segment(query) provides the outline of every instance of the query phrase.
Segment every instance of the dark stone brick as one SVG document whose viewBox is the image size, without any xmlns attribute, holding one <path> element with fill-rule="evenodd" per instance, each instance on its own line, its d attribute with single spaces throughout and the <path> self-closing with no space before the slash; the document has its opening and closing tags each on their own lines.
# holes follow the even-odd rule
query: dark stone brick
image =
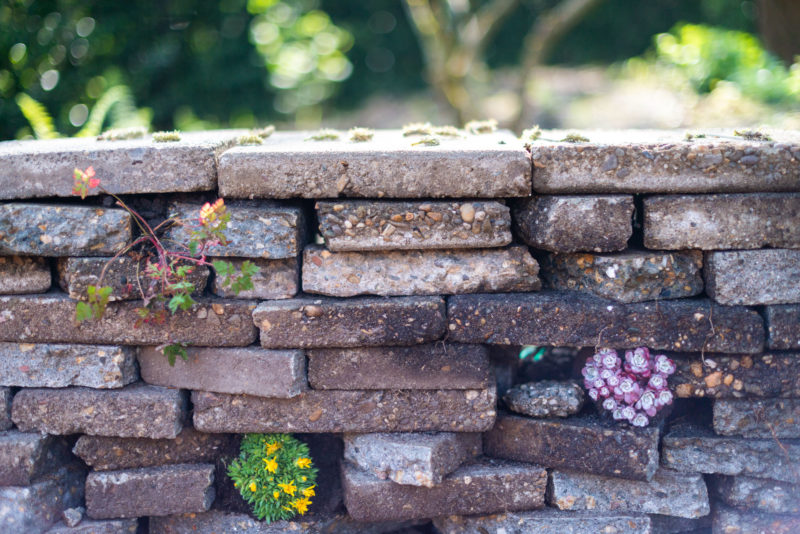
<svg viewBox="0 0 800 534">
<path fill-rule="evenodd" d="M 487 533 L 522 534 L 556 532 L 562 534 L 591 534 L 624 532 L 628 534 L 651 534 L 651 522 L 647 515 L 637 514 L 598 512 L 564 512 L 549 508 L 536 511 L 510 512 L 481 516 L 459 516 L 455 515 L 434 518 L 433 523 L 440 534 L 483 534 Z"/>
<path fill-rule="evenodd" d="M 776 352 L 756 355 L 736 355 L 708 354 L 703 356 L 695 355 L 677 355 L 673 359 L 676 364 L 676 373 L 669 377 L 670 384 L 677 397 L 687 398 L 692 397 L 730 398 L 745 397 L 800 397 L 800 376 L 796 371 L 800 356 L 796 353 L 780 353 Z"/>
<path fill-rule="evenodd" d="M 707 294 L 718 303 L 728 305 L 764 305 L 800 302 L 800 250 L 772 249 L 762 250 L 730 251 L 706 253 L 704 274 Z"/>
<path fill-rule="evenodd" d="M 770 349 L 783 350 L 800 350 L 800 305 L 778 305 L 778 306 L 766 306 L 766 321 L 768 330 L 767 345 Z"/>
<path fill-rule="evenodd" d="M 41 476 L 71 461 L 68 445 L 63 439 L 36 433 L 25 433 L 12 430 L 5 432 L 0 432 L 0 486 L 28 486 Z"/>
<path fill-rule="evenodd" d="M 755 400 L 747 399 L 727 400 L 721 399 L 714 402 L 713 411 L 713 425 L 715 433 L 722 435 L 738 435 L 749 438 L 800 439 L 800 399 L 769 399 Z"/>
<path fill-rule="evenodd" d="M 235 272 L 241 272 L 241 266 L 245 261 L 249 261 L 257 266 L 259 270 L 251 278 L 253 289 L 241 291 L 236 295 L 229 287 L 223 287 L 223 279 L 218 276 L 214 277 L 211 290 L 215 295 L 228 298 L 253 299 L 285 299 L 294 297 L 300 289 L 300 258 L 290 258 L 278 260 L 266 260 L 258 258 L 247 259 L 233 258 L 226 258 L 223 260 L 234 265 Z M 209 260 L 214 261 L 216 257 Z"/>
<path fill-rule="evenodd" d="M 717 505 L 713 511 L 712 533 L 729 534 L 749 534 L 753 533 L 776 534 L 795 534 L 800 531 L 800 516 L 793 514 L 771 514 L 755 511 L 744 511 Z"/>
<path fill-rule="evenodd" d="M 84 469 L 76 465 L 70 465 L 58 469 L 41 477 L 30 486 L 14 486 L 0 487 L 0 531 L 11 533 L 38 533 L 43 532 L 60 520 L 63 510 L 80 505 L 84 496 L 84 482 L 87 474 Z"/>
<path fill-rule="evenodd" d="M 47 531 L 47 534 L 137 534 L 140 522 L 135 518 L 129 519 L 99 520 L 90 520 L 84 519 L 77 525 L 73 527 L 68 526 L 62 522 L 55 525 Z"/>
<path fill-rule="evenodd" d="M 655 514 L 649 514 L 652 528 L 652 534 L 708 534 L 711 532 L 712 520 L 711 514 L 699 518 L 693 519 Z"/>
<path fill-rule="evenodd" d="M 800 493 L 800 485 L 786 483 L 772 480 L 740 476 L 713 476 L 710 484 L 713 494 L 721 499 L 727 504 L 734 507 L 769 513 L 777 513 L 800 514 L 800 501 L 797 497 Z"/>
<path fill-rule="evenodd" d="M 11 413 L 13 394 L 9 388 L 5 387 L 0 387 L 0 431 L 5 430 L 14 425 L 11 419 Z"/>
<path fill-rule="evenodd" d="M 559 417 L 565 417 L 579 412 L 583 406 L 585 397 L 583 388 L 577 383 L 572 381 L 563 382 L 548 380 L 530 382 L 512 387 L 503 396 L 503 400 L 508 408 L 514 412 L 538 418 Z"/>
<path fill-rule="evenodd" d="M 38 257 L 16 256 L 0 257 L 0 294 L 18 294 L 41 293 L 48 291 L 52 284 L 52 279 L 50 267 L 46 259 Z"/>
</svg>

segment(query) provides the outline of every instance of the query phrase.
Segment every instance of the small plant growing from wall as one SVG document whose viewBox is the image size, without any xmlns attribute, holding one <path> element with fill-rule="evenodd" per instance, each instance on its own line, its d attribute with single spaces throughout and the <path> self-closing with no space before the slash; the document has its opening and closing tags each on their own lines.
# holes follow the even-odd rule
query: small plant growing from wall
<svg viewBox="0 0 800 534">
<path fill-rule="evenodd" d="M 317 470 L 313 465 L 307 445 L 286 434 L 247 434 L 242 440 L 239 457 L 232 461 L 228 469 L 229 476 L 245 501 L 251 505 L 255 516 L 259 519 L 269 522 L 290 519 L 298 514 L 303 515 L 307 512 L 315 493 Z"/>
</svg>

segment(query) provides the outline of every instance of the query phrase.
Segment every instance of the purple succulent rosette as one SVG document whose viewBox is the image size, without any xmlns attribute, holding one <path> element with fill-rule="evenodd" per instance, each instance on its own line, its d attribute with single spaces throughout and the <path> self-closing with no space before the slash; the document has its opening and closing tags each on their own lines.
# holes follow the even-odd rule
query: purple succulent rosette
<svg viewBox="0 0 800 534">
<path fill-rule="evenodd" d="M 661 409 L 672 403 L 673 395 L 668 386 L 668 377 L 675 372 L 676 367 L 674 362 L 663 354 L 653 356 L 645 346 L 631 351 L 626 351 L 624 363 L 614 349 L 602 348 L 587 360 L 582 372 L 585 387 L 588 391 L 588 395 L 604 410 L 610 413 L 614 420 L 627 422 L 634 426 L 646 427 Z"/>
</svg>

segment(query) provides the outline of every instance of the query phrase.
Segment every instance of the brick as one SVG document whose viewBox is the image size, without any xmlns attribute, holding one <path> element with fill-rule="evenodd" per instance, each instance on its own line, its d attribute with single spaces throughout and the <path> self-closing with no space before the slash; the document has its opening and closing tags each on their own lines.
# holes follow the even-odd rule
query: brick
<svg viewBox="0 0 800 534">
<path fill-rule="evenodd" d="M 716 306 L 707 300 L 682 300 L 621 304 L 576 292 L 548 292 L 493 295 L 456 295 L 448 299 L 449 340 L 456 342 L 514 345 L 591 346 L 611 346 L 619 348 L 633 348 L 644 345 L 653 350 L 664 350 L 759 353 L 765 341 L 763 321 L 757 312 L 745 308 Z"/>
<path fill-rule="evenodd" d="M 303 298 L 259 303 L 252 315 L 254 323 L 261 330 L 260 341 L 263 348 L 303 348 L 350 347 L 421 344 L 439 339 L 445 333 L 445 308 L 444 299 L 437 297 L 400 297 L 388 299 L 363 297 L 345 300 L 329 298 Z"/>
<path fill-rule="evenodd" d="M 547 495 L 548 503 L 562 510 L 593 510 L 611 512 L 648 513 L 693 518 L 697 518 L 710 514 L 710 510 L 707 487 L 701 474 L 686 474 L 660 469 L 650 481 L 639 481 L 593 475 L 581 472 L 553 470 L 550 474 Z"/>
<path fill-rule="evenodd" d="M 412 432 L 435 431 L 476 432 L 488 430 L 494 424 L 496 394 L 493 388 L 482 390 L 439 390 L 311 391 L 292 399 L 280 399 L 249 396 L 236 396 L 195 391 L 192 395 L 195 428 L 203 432 L 302 432 L 314 433 L 325 432 Z"/>
<path fill-rule="evenodd" d="M 584 193 L 674 193 L 792 191 L 800 190 L 796 160 L 800 159 L 800 141 L 794 132 L 769 132 L 775 141 L 766 142 L 731 136 L 731 130 L 719 130 L 704 137 L 687 141 L 682 132 L 672 131 L 627 130 L 593 131 L 585 132 L 592 142 L 578 144 L 545 140 L 537 140 L 530 148 L 535 169 L 534 190 L 538 192 L 567 194 Z M 567 131 L 547 131 L 543 136 L 553 139 L 562 139 Z"/>
<path fill-rule="evenodd" d="M 352 390 L 391 389 L 481 389 L 489 387 L 492 379 L 486 348 L 480 345 L 440 344 L 429 344 L 406 347 L 373 347 L 342 349 L 314 349 L 308 351 L 309 382 L 314 389 Z"/>
<path fill-rule="evenodd" d="M 586 473 L 638 480 L 651 480 L 658 468 L 659 456 L 659 428 L 632 429 L 612 424 L 593 416 L 581 416 L 558 420 L 537 419 L 504 414 L 500 414 L 494 427 L 484 435 L 484 452 L 489 456 L 534 463 L 551 468 L 578 469 Z"/>
<path fill-rule="evenodd" d="M 128 519 L 98 520 L 92 520 L 84 519 L 77 525 L 73 527 L 68 526 L 61 521 L 48 530 L 46 534 L 136 534 L 139 527 L 139 523 L 137 518 L 130 518 Z"/>
<path fill-rule="evenodd" d="M 143 380 L 147 383 L 162 386 L 226 393 L 288 398 L 296 396 L 308 389 L 306 374 L 306 361 L 304 353 L 299 350 L 268 350 L 257 347 L 227 348 L 187 348 L 187 361 L 177 359 L 172 366 L 157 347 L 141 347 L 138 358 Z"/>
<path fill-rule="evenodd" d="M 772 249 L 759 250 L 715 252 L 706 254 L 704 274 L 707 294 L 718 303 L 728 305 L 764 305 L 800 302 L 800 250 Z"/>
<path fill-rule="evenodd" d="M 687 425 L 672 429 L 663 439 L 662 454 L 662 463 L 665 467 L 684 472 L 732 475 L 744 475 L 759 478 L 768 478 L 800 485 L 800 440 L 750 439 L 714 435 L 710 430 L 700 427 Z"/>
<path fill-rule="evenodd" d="M 302 279 L 304 292 L 343 297 L 362 295 L 398 296 L 405 295 L 430 295 L 484 292 L 532 291 L 540 289 L 541 283 L 538 277 L 539 265 L 524 246 L 514 246 L 502 249 L 366 252 L 331 252 L 320 247 L 310 246 L 304 252 Z"/>
<path fill-rule="evenodd" d="M 140 318 L 136 310 L 142 306 L 141 301 L 126 301 L 110 303 L 103 318 L 99 320 L 91 320 L 76 324 L 74 319 L 76 302 L 63 294 L 54 293 L 41 296 L 10 296 L 0 297 L 0 319 L 5 327 L 0 330 L 0 341 L 35 343 L 84 343 L 142 345 L 154 345 L 183 342 L 198 346 L 248 346 L 257 339 L 257 331 L 250 318 L 256 302 L 243 300 L 197 299 L 197 303 L 191 310 L 167 315 L 165 324 L 137 324 Z"/>
<path fill-rule="evenodd" d="M 320 201 L 316 205 L 320 226 L 320 232 L 329 251 L 365 251 L 435 249 L 450 249 L 500 247 L 512 243 L 510 208 L 497 201 L 414 202 L 342 200 L 342 202 Z"/>
<path fill-rule="evenodd" d="M 48 291 L 52 284 L 50 267 L 46 259 L 38 257 L 13 256 L 9 257 L 0 257 L 0 294 L 13 294 L 42 293 Z"/>
<path fill-rule="evenodd" d="M 715 433 L 722 435 L 737 435 L 750 438 L 800 439 L 800 399 L 738 399 L 734 400 L 719 399 L 714 401 L 713 412 L 713 425 Z"/>
<path fill-rule="evenodd" d="M 587 196 L 557 197 L 546 196 L 523 199 L 513 206 L 513 218 L 516 230 L 525 242 L 533 247 L 556 252 L 575 252 L 580 251 L 611 252 L 625 249 L 632 234 L 632 218 L 634 210 L 633 197 L 625 195 L 593 197 Z"/>
<path fill-rule="evenodd" d="M 67 256 L 93 255 L 98 256 L 111 256 L 123 249 L 131 238 L 131 216 L 124 210 L 87 206 L 23 203 L 0 204 L 0 255 Z"/>
<path fill-rule="evenodd" d="M 280 259 L 296 257 L 302 250 L 305 239 L 305 220 L 301 210 L 295 207 L 282 206 L 267 202 L 232 201 L 226 204 L 226 211 L 230 216 L 230 220 L 224 233 L 228 241 L 227 245 L 216 245 L 207 249 L 207 256 L 272 259 Z M 167 237 L 179 243 L 188 243 L 190 239 L 191 224 L 198 217 L 202 204 L 189 202 L 175 202 L 169 206 L 169 216 L 188 221 L 189 225 L 173 225 L 167 233 Z"/>
<path fill-rule="evenodd" d="M 63 439 L 36 433 L 25 433 L 12 430 L 5 432 L 0 432 L 0 486 L 28 486 L 44 474 L 48 473 L 70 461 L 69 447 Z"/>
<path fill-rule="evenodd" d="M 0 385 L 9 386 L 57 388 L 71 386 L 83 386 L 102 389 L 120 388 L 139 379 L 134 350 L 129 347 L 100 345 L 34 344 L 0 342 Z"/>
<path fill-rule="evenodd" d="M 11 419 L 11 411 L 13 395 L 13 391 L 6 387 L 0 387 L 0 431 L 13 427 L 13 423 Z"/>
<path fill-rule="evenodd" d="M 796 350 L 800 349 L 800 305 L 779 305 L 777 306 L 767 306 L 765 316 L 768 333 L 767 338 L 767 344 L 768 348 L 778 350 Z"/>
<path fill-rule="evenodd" d="M 231 436 L 223 434 L 207 434 L 199 432 L 190 427 L 184 427 L 174 439 L 125 438 L 83 435 L 77 440 L 72 452 L 96 471 L 115 470 L 157 466 L 168 464 L 195 463 L 213 463 L 227 448 L 231 442 Z"/>
<path fill-rule="evenodd" d="M 112 471 L 90 472 L 86 480 L 86 504 L 88 516 L 95 519 L 123 518 L 145 516 L 161 516 L 182 513 L 203 512 L 209 509 L 214 499 L 214 466 L 209 464 L 182 464 L 168 466 Z"/>
<path fill-rule="evenodd" d="M 775 534 L 794 534 L 800 531 L 800 516 L 793 514 L 771 514 L 755 511 L 745 511 L 716 505 L 713 512 L 712 527 L 712 533 L 737 534 L 762 533 Z"/>
<path fill-rule="evenodd" d="M 713 476 L 710 485 L 713 494 L 730 506 L 768 513 L 777 513 L 800 514 L 800 500 L 796 498 L 800 493 L 800 486 L 779 481 L 741 476 Z"/>
<path fill-rule="evenodd" d="M 511 462 L 486 459 L 463 466 L 447 476 L 439 485 L 430 488 L 397 484 L 389 480 L 379 480 L 371 474 L 343 464 L 342 473 L 346 507 L 350 516 L 359 521 L 377 521 L 428 518 L 446 515 L 484 514 L 496 512 L 530 510 L 543 507 L 547 475 L 545 469 L 538 466 Z"/>
<path fill-rule="evenodd" d="M 442 483 L 444 477 L 455 470 L 467 461 L 480 454 L 482 450 L 480 434 L 440 432 L 438 433 L 386 433 L 349 435 L 344 438 L 344 458 L 360 469 L 370 473 L 382 480 L 388 479 L 402 485 L 422 486 L 430 488 Z"/>
<path fill-rule="evenodd" d="M 232 144 L 241 131 L 229 131 L 181 133 L 181 142 L 155 143 L 148 134 L 141 139 L 117 141 L 99 141 L 89 138 L 71 138 L 41 141 L 15 141 L 0 143 L 0 189 L 3 198 L 70 197 L 73 186 L 73 169 L 93 166 L 104 190 L 116 194 L 209 191 L 216 188 L 216 160 L 221 151 Z M 100 194 L 97 189 L 89 194 Z"/>
<path fill-rule="evenodd" d="M 82 433 L 93 435 L 125 437 L 175 438 L 182 428 L 187 409 L 185 396 L 178 390 L 171 390 L 154 386 L 135 384 L 116 390 L 99 390 L 79 387 L 58 389 L 23 389 L 15 395 L 12 410 L 12 418 L 19 429 L 24 432 L 36 431 L 59 435 Z"/>
<path fill-rule="evenodd" d="M 681 250 L 686 249 L 720 250 L 729 249 L 755 249 L 764 247 L 787 248 L 800 248 L 800 194 L 777 193 L 766 194 L 738 194 L 683 196 L 655 196 L 644 199 L 644 246 L 651 249 Z"/>
<path fill-rule="evenodd" d="M 365 143 L 342 141 L 303 141 L 310 135 L 306 132 L 280 132 L 270 137 L 263 145 L 230 149 L 221 156 L 219 166 L 219 188 L 221 196 L 228 198 L 335 198 L 339 196 L 367 198 L 466 198 L 473 197 L 484 198 L 529 196 L 531 188 L 531 169 L 529 156 L 510 131 L 455 139 L 442 139 L 437 147 L 411 146 L 419 137 L 403 137 L 398 130 L 375 131 L 374 139 Z"/>
<path fill-rule="evenodd" d="M 147 288 L 150 284 L 151 280 L 144 276 L 147 263 L 146 259 L 136 260 L 128 256 L 123 256 L 112 261 L 107 258 L 96 258 L 92 257 L 78 258 L 62 258 L 58 261 L 57 266 L 60 287 L 73 299 L 80 300 L 88 300 L 87 291 L 89 285 L 108 287 L 113 289 L 109 301 L 142 299 L 140 288 Z M 193 266 L 193 272 L 188 275 L 186 280 L 194 286 L 193 295 L 202 294 L 206 286 L 209 275 L 209 268 L 202 266 Z M 106 270 L 101 282 L 100 277 L 104 269 Z M 188 262 L 182 262 L 183 265 L 192 265 Z"/>
<path fill-rule="evenodd" d="M 433 523 L 438 532 L 442 534 L 483 534 L 487 532 L 511 534 L 528 534 L 534 532 L 557 532 L 563 534 L 587 534 L 624 532 L 628 534 L 651 534 L 651 522 L 649 516 L 638 514 L 614 513 L 596 511 L 590 512 L 563 512 L 549 508 L 536 511 L 516 512 L 507 512 L 483 516 L 447 516 L 434 518 Z"/>
<path fill-rule="evenodd" d="M 600 297 L 626 303 L 687 297 L 697 295 L 703 291 L 702 267 L 703 259 L 699 251 L 687 251 L 671 253 L 635 251 L 604 255 L 588 253 L 558 254 L 548 255 L 542 263 L 542 276 L 547 287 L 559 290 L 572 290 L 592 293 Z"/>
<path fill-rule="evenodd" d="M 233 264 L 235 271 L 240 273 L 242 264 L 246 261 L 250 261 L 259 269 L 257 273 L 251 277 L 253 289 L 241 291 L 237 295 L 228 287 L 224 287 L 222 277 L 215 276 L 210 290 L 216 295 L 227 298 L 254 299 L 285 299 L 294 297 L 298 293 L 300 286 L 300 258 L 291 258 L 278 260 L 223 258 L 227 262 Z M 212 262 L 219 258 L 211 258 Z"/>
<path fill-rule="evenodd" d="M 84 493 L 85 470 L 75 465 L 69 465 L 58 469 L 40 478 L 30 486 L 14 486 L 0 487 L 0 531 L 12 533 L 42 533 L 59 521 L 62 511 L 68 508 L 79 505 L 83 501 Z"/>
<path fill-rule="evenodd" d="M 512 411 L 533 417 L 541 418 L 556 417 L 566 417 L 579 412 L 583 406 L 585 397 L 583 389 L 578 383 L 571 381 L 562 382 L 550 380 L 544 380 L 535 382 L 530 382 L 512 387 L 503 395 L 503 400 L 506 406 Z"/>
<path fill-rule="evenodd" d="M 766 353 L 757 355 L 726 355 L 716 354 L 700 356 L 696 355 L 678 355 L 674 359 L 676 366 L 676 373 L 669 378 L 670 384 L 677 397 L 687 398 L 694 397 L 729 398 L 754 397 L 796 397 L 800 395 L 800 378 L 796 371 L 798 353 Z"/>
</svg>

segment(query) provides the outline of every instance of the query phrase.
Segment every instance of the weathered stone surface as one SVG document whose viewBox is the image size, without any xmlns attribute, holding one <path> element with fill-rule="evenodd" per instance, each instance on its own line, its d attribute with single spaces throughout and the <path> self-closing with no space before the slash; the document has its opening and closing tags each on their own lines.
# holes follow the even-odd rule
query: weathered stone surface
<svg viewBox="0 0 800 534">
<path fill-rule="evenodd" d="M 758 478 L 768 478 L 800 485 L 800 440 L 753 439 L 735 438 L 714 435 L 710 430 L 695 426 L 687 425 L 672 429 L 663 439 L 662 456 L 662 464 L 666 467 L 679 471 L 697 473 L 752 476 Z"/>
<path fill-rule="evenodd" d="M 212 285 L 211 291 L 218 296 L 228 298 L 253 299 L 285 299 L 294 297 L 298 293 L 300 286 L 300 258 L 292 258 L 277 260 L 267 260 L 256 258 L 250 260 L 234 258 L 225 258 L 224 261 L 233 264 L 234 268 L 237 273 L 241 272 L 241 266 L 245 261 L 249 261 L 258 267 L 258 272 L 251 277 L 254 289 L 245 290 L 236 294 L 228 287 L 223 286 L 224 281 L 220 276 L 215 276 Z M 218 258 L 213 258 L 209 261 L 213 261 Z"/>
<path fill-rule="evenodd" d="M 612 533 L 623 532 L 627 534 L 651 534 L 651 522 L 649 517 L 645 515 L 596 511 L 590 512 L 562 512 L 549 507 L 538 511 L 517 512 L 513 513 L 509 512 L 483 516 L 448 516 L 434 518 L 433 523 L 440 534 L 483 534 L 488 533 L 522 534 L 539 533 L 582 534 Z"/>
<path fill-rule="evenodd" d="M 430 488 L 396 484 L 389 480 L 379 480 L 371 474 L 343 464 L 342 472 L 346 506 L 350 516 L 359 521 L 377 521 L 427 518 L 449 515 L 485 514 L 494 512 L 530 510 L 543 507 L 547 475 L 545 469 L 535 465 L 486 459 L 463 466 L 450 474 L 438 485 Z"/>
<path fill-rule="evenodd" d="M 503 395 L 503 401 L 511 411 L 538 418 L 559 417 L 565 417 L 579 412 L 583 405 L 585 397 L 583 390 L 580 385 L 574 382 L 563 382 L 547 380 L 538 382 L 531 382 L 514 386 Z"/>
<path fill-rule="evenodd" d="M 0 204 L 0 255 L 69 256 L 91 255 L 102 256 L 110 256 L 121 250 L 131 239 L 131 217 L 125 210 L 86 206 L 24 203 Z"/>
<path fill-rule="evenodd" d="M 711 250 L 732 249 L 755 249 L 764 247 L 789 248 L 800 248 L 800 194 L 766 194 L 742 194 L 679 196 L 652 196 L 644 199 L 644 244 L 646 248 L 672 250 L 695 249 Z"/>
<path fill-rule="evenodd" d="M 10 428 L 13 424 L 11 417 L 11 412 L 13 393 L 8 387 L 0 387 L 0 431 Z"/>
<path fill-rule="evenodd" d="M 441 483 L 444 477 L 455 470 L 466 461 L 482 453 L 481 434 L 441 432 L 439 433 L 386 433 L 351 435 L 345 436 L 344 458 L 362 470 L 370 473 L 382 480 L 389 479 L 399 484 L 418 486 L 433 487 Z"/>
<path fill-rule="evenodd" d="M 514 207 L 513 211 L 515 228 L 525 242 L 534 247 L 555 252 L 575 252 L 580 251 L 611 252 L 625 249 L 632 234 L 632 218 L 634 210 L 633 197 L 625 195 L 595 197 L 589 196 L 555 197 L 548 196 L 534 197 L 519 201 Z"/>
<path fill-rule="evenodd" d="M 712 518 L 711 514 L 698 518 L 685 518 L 655 514 L 650 514 L 651 530 L 652 534 L 709 534 L 712 524 Z"/>
<path fill-rule="evenodd" d="M 302 249 L 305 241 L 305 220 L 300 208 L 279 205 L 267 202 L 234 201 L 226 204 L 226 213 L 230 215 L 230 220 L 224 233 L 228 241 L 227 245 L 216 245 L 207 249 L 208 256 L 274 259 L 280 259 L 296 257 Z M 173 225 L 167 233 L 168 238 L 180 243 L 187 243 L 190 239 L 191 224 L 199 215 L 202 203 L 176 202 L 171 204 L 168 212 L 170 217 L 176 217 L 190 223 L 189 225 Z"/>
<path fill-rule="evenodd" d="M 575 471 L 552 471 L 549 478 L 547 495 L 548 503 L 562 510 L 593 510 L 613 512 L 631 512 L 648 513 L 692 518 L 705 517 L 710 511 L 707 487 L 701 474 L 687 474 L 661 469 L 653 477 L 650 481 L 638 481 L 592 475 Z"/>
<path fill-rule="evenodd" d="M 332 251 L 363 251 L 502 247 L 512 242 L 510 208 L 497 201 L 438 202 L 360 201 L 348 200 L 340 202 L 321 201 L 316 204 L 320 226 L 320 233 L 325 239 L 327 248 Z"/>
<path fill-rule="evenodd" d="M 77 441 L 72 451 L 96 471 L 114 470 L 156 466 L 167 464 L 196 463 L 207 463 L 215 461 L 231 442 L 231 436 L 224 434 L 208 434 L 199 432 L 190 427 L 186 427 L 173 439 L 121 438 L 83 435 Z"/>
<path fill-rule="evenodd" d="M 439 390 L 311 391 L 292 399 L 279 399 L 248 396 L 236 396 L 195 391 L 192 395 L 195 428 L 203 432 L 309 432 L 313 433 L 326 432 L 411 432 L 434 431 L 479 432 L 490 429 L 495 419 L 496 392 L 493 388 L 482 390 Z"/>
<path fill-rule="evenodd" d="M 749 534 L 753 533 L 764 534 L 796 534 L 800 529 L 800 516 L 793 514 L 771 514 L 755 511 L 743 511 L 721 506 L 715 506 L 713 513 L 712 528 L 712 533 L 729 534 Z"/>
<path fill-rule="evenodd" d="M 253 312 L 253 322 L 261 329 L 260 341 L 263 348 L 305 348 L 350 347 L 421 344 L 439 339 L 445 333 L 445 302 L 441 297 L 419 297 L 373 298 L 366 297 L 346 300 L 327 298 L 304 298 L 260 303 Z"/>
<path fill-rule="evenodd" d="M 52 283 L 50 266 L 44 258 L 36 257 L 13 256 L 9 257 L 0 257 L 0 294 L 13 294 L 42 293 L 49 290 Z"/>
<path fill-rule="evenodd" d="M 137 518 L 130 518 L 128 519 L 98 520 L 89 520 L 85 519 L 75 526 L 71 527 L 63 523 L 58 523 L 48 530 L 46 534 L 137 534 L 139 523 Z"/>
<path fill-rule="evenodd" d="M 407 347 L 373 347 L 342 349 L 314 349 L 308 351 L 308 362 L 309 384 L 315 389 L 359 390 L 382 389 L 481 389 L 489 387 L 492 377 L 486 347 L 478 345 L 443 344 L 430 344 Z"/>
<path fill-rule="evenodd" d="M 134 350 L 129 347 L 100 345 L 44 344 L 10 343 L 0 342 L 0 385 L 10 386 L 59 388 L 70 386 L 83 386 L 102 389 L 119 388 L 136 381 L 139 377 Z"/>
<path fill-rule="evenodd" d="M 731 506 L 770 513 L 779 513 L 800 514 L 800 501 L 797 497 L 800 493 L 800 486 L 772 480 L 755 478 L 743 476 L 713 476 L 710 486 L 714 495 L 720 498 L 727 504 Z"/>
<path fill-rule="evenodd" d="M 713 411 L 713 425 L 715 433 L 722 435 L 738 435 L 749 438 L 800 438 L 800 399 L 767 399 L 759 400 L 749 399 L 727 400 L 721 399 L 714 402 Z"/>
<path fill-rule="evenodd" d="M 225 348 L 187 348 L 188 360 L 177 359 L 172 366 L 157 347 L 142 347 L 139 351 L 138 359 L 143 380 L 154 385 L 214 392 L 288 398 L 298 395 L 308 388 L 306 373 L 306 361 L 304 353 L 299 350 L 268 350 L 257 347 Z"/>
<path fill-rule="evenodd" d="M 214 499 L 214 466 L 209 464 L 181 464 L 175 465 L 115 471 L 90 472 L 86 480 L 86 504 L 88 517 L 96 519 L 123 518 L 145 516 L 161 516 L 175 514 L 207 511 Z"/>
<path fill-rule="evenodd" d="M 800 356 L 796 353 L 781 353 L 777 352 L 755 355 L 743 355 L 729 356 L 720 354 L 692 355 L 675 355 L 676 371 L 669 379 L 671 387 L 677 396 L 682 398 L 695 397 L 730 398 L 753 397 L 800 397 L 800 376 L 796 371 Z"/>
<path fill-rule="evenodd" d="M 340 297 L 363 295 L 397 296 L 402 295 L 430 295 L 487 292 L 532 291 L 540 289 L 541 283 L 538 277 L 539 265 L 524 245 L 498 249 L 369 252 L 332 252 L 317 246 L 312 246 L 305 249 L 302 276 L 303 289 L 307 292 Z"/>
<path fill-rule="evenodd" d="M 112 261 L 107 258 L 86 257 L 82 258 L 61 258 L 57 264 L 60 287 L 74 299 L 87 300 L 87 289 L 89 285 L 112 287 L 109 301 L 142 299 L 140 288 L 147 288 L 152 281 L 144 276 L 147 263 L 145 258 L 136 260 L 128 256 L 123 256 Z M 186 281 L 191 282 L 194 288 L 193 294 L 201 294 L 205 289 L 209 275 L 209 268 L 202 266 L 194 266 Z M 107 269 L 101 283 L 100 279 L 103 269 Z M 191 265 L 188 261 L 182 265 Z"/>
<path fill-rule="evenodd" d="M 686 297 L 696 295 L 703 291 L 703 281 L 701 271 L 704 261 L 699 251 L 690 251 L 669 253 L 636 251 L 602 255 L 587 253 L 561 254 L 548 255 L 542 263 L 542 276 L 547 286 L 554 289 L 583 291 L 593 293 L 598 296 L 625 303 Z"/>
<path fill-rule="evenodd" d="M 658 467 L 659 453 L 659 428 L 627 428 L 602 421 L 594 416 L 573 417 L 561 420 L 547 420 L 500 414 L 494 427 L 484 435 L 484 453 L 490 456 L 540 464 L 552 468 L 573 469 L 588 473 L 639 480 L 651 480 Z"/>
<path fill-rule="evenodd" d="M 0 531 L 11 533 L 39 533 L 44 532 L 59 520 L 63 510 L 81 504 L 84 494 L 85 469 L 70 464 L 40 478 L 30 486 L 14 486 L 0 487 Z"/>
<path fill-rule="evenodd" d="M 647 346 L 652 350 L 668 350 L 757 353 L 762 350 L 764 342 L 764 323 L 758 313 L 746 308 L 717 306 L 706 300 L 672 300 L 649 303 L 621 304 L 574 291 L 494 295 L 456 295 L 448 299 L 449 340 L 457 342 L 516 345 L 593 346 L 611 346 L 621 348 Z"/>
<path fill-rule="evenodd" d="M 800 250 L 776 249 L 716 252 L 706 253 L 704 274 L 707 294 L 718 303 L 728 305 L 762 305 L 800 302 Z"/>
<path fill-rule="evenodd" d="M 67 527 L 74 527 L 81 522 L 86 511 L 85 507 L 81 506 L 69 508 L 62 512 L 62 518 Z"/>
<path fill-rule="evenodd" d="M 36 431 L 59 435 L 82 433 L 92 435 L 126 437 L 173 438 L 180 432 L 187 408 L 185 397 L 181 391 L 146 385 L 134 384 L 118 390 L 101 390 L 78 387 L 58 389 L 23 389 L 15 395 L 12 410 L 12 418 L 19 429 L 24 432 Z"/>
<path fill-rule="evenodd" d="M 419 137 L 403 137 L 398 130 L 375 131 L 374 139 L 363 144 L 341 141 L 314 142 L 306 140 L 308 132 L 281 132 L 273 135 L 262 145 L 230 149 L 219 160 L 219 191 L 224 198 L 334 198 L 339 196 L 370 198 L 463 198 L 476 197 L 481 198 L 529 196 L 531 188 L 531 173 L 530 158 L 520 142 L 509 132 L 441 140 L 439 147 L 411 146 Z"/>
<path fill-rule="evenodd" d="M 168 343 L 187 343 L 197 346 L 248 346 L 257 339 L 257 331 L 250 318 L 256 302 L 243 300 L 198 299 L 198 303 L 191 310 L 173 315 L 167 314 L 165 324 L 144 323 L 139 325 L 140 317 L 136 310 L 142 306 L 141 301 L 126 301 L 110 303 L 102 319 L 85 321 L 79 324 L 74 323 L 76 302 L 63 294 L 54 293 L 41 296 L 0 296 L 0 340 L 15 342 L 91 343 L 135 345 L 156 345 Z"/>
<path fill-rule="evenodd" d="M 28 486 L 38 477 L 57 468 L 70 461 L 69 447 L 63 439 L 36 433 L 26 433 L 13 430 L 5 432 L 0 432 L 0 486 Z"/>
<path fill-rule="evenodd" d="M 784 350 L 796 350 L 800 349 L 800 305 L 780 305 L 778 306 L 767 306 L 765 315 L 768 332 L 767 339 L 767 345 L 769 349 Z"/>
<path fill-rule="evenodd" d="M 592 131 L 583 132 L 592 142 L 579 144 L 538 139 L 530 148 L 535 169 L 534 190 L 543 193 L 609 193 L 616 192 L 639 193 L 672 193 L 799 191 L 797 161 L 800 157 L 800 137 L 793 131 L 770 131 L 769 135 L 776 140 L 767 142 L 733 136 L 731 130 L 702 131 L 705 136 L 686 141 L 683 131 L 632 130 Z M 568 131 L 545 131 L 543 137 L 550 139 L 562 139 Z"/>
</svg>

